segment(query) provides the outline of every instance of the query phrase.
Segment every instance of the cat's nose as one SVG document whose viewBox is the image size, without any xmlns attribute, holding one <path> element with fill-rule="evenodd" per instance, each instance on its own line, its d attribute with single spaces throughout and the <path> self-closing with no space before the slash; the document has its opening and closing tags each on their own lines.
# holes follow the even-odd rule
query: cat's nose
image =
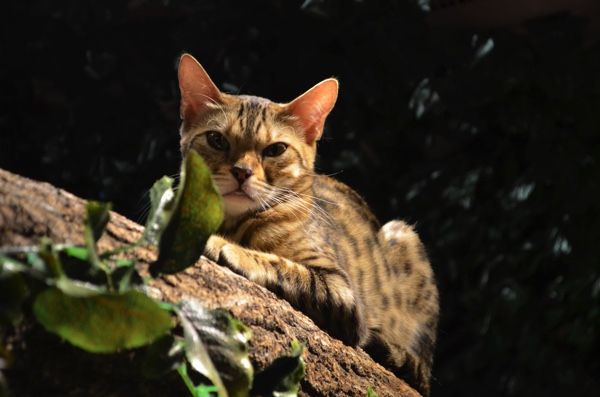
<svg viewBox="0 0 600 397">
<path fill-rule="evenodd" d="M 240 185 L 247 179 L 251 176 L 253 175 L 253 170 L 249 167 L 241 167 L 236 166 L 232 167 L 231 172 L 236 179 Z"/>
</svg>

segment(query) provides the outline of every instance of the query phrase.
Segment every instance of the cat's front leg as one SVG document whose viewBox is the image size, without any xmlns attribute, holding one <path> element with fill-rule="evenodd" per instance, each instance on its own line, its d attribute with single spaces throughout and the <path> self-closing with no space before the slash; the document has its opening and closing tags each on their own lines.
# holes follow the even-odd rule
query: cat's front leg
<svg viewBox="0 0 600 397">
<path fill-rule="evenodd" d="M 333 336 L 352 346 L 361 345 L 369 336 L 362 302 L 353 287 L 348 276 L 342 268 L 326 258 L 313 257 L 311 261 L 301 263 L 270 253 L 261 252 L 243 247 L 214 234 L 208 239 L 204 255 L 218 264 L 227 267 L 236 273 L 274 292 L 310 317 L 318 325 Z"/>
</svg>

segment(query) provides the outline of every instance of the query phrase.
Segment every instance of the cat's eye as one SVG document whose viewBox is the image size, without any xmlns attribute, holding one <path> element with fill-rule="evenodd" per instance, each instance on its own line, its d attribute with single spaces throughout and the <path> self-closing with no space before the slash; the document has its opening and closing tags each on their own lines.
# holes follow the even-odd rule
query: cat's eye
<svg viewBox="0 0 600 397">
<path fill-rule="evenodd" d="M 228 150 L 230 147 L 230 145 L 226 138 L 220 133 L 215 131 L 209 131 L 206 135 L 206 139 L 210 146 L 217 150 L 224 151 Z"/>
<path fill-rule="evenodd" d="M 277 157 L 281 155 L 286 151 L 288 147 L 286 144 L 282 143 L 276 143 L 266 147 L 263 151 L 263 155 L 267 157 Z"/>
</svg>

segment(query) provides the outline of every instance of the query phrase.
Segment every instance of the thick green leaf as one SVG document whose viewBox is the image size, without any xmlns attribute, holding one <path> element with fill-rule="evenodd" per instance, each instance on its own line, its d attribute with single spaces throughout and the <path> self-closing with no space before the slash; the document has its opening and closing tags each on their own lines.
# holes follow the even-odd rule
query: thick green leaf
<svg viewBox="0 0 600 397">
<path fill-rule="evenodd" d="M 291 352 L 287 355 L 282 356 L 277 358 L 268 366 L 256 376 L 252 392 L 264 396 L 287 397 L 292 397 L 297 396 L 300 382 L 303 378 L 305 374 L 305 363 L 302 357 L 302 353 L 304 346 L 293 339 L 291 346 Z"/>
<path fill-rule="evenodd" d="M 369 386 L 367 390 L 367 397 L 378 397 L 377 393 Z"/>
<path fill-rule="evenodd" d="M 20 274 L 4 271 L 3 267 L 0 267 L 0 325 L 11 325 L 17 323 L 22 318 L 22 303 L 26 295 L 27 291 L 25 284 Z"/>
<path fill-rule="evenodd" d="M 148 348 L 142 366 L 142 375 L 149 378 L 156 379 L 168 373 L 177 369 L 184 363 L 185 357 L 185 351 L 184 346 L 180 341 L 176 340 L 174 336 L 167 334 L 152 343 Z"/>
<path fill-rule="evenodd" d="M 160 236 L 158 260 L 151 265 L 151 273 L 155 275 L 159 273 L 176 273 L 194 264 L 200 256 L 210 235 L 217 230 L 223 219 L 223 205 L 222 200 L 213 183 L 210 170 L 201 157 L 192 149 L 185 157 L 182 167 L 180 184 L 176 195 L 174 207 L 168 206 L 169 210 L 164 212 L 164 216 L 171 215 Z M 169 195 L 166 190 L 161 197 L 161 201 Z M 149 225 L 150 228 L 160 228 L 159 224 Z M 156 205 L 157 212 L 160 210 L 160 205 Z M 157 213 L 154 218 L 162 219 Z M 158 191 L 154 194 L 158 197 Z"/>
<path fill-rule="evenodd" d="M 248 341 L 252 335 L 250 329 L 228 315 L 224 310 L 207 310 L 191 302 L 185 302 L 181 309 L 185 316 L 192 324 L 207 350 L 210 358 L 230 396 L 246 396 L 253 380 L 254 372 L 248 356 Z M 196 370 L 202 373 L 194 363 L 188 355 L 188 358 Z M 199 360 L 205 357 L 198 357 Z"/>
<path fill-rule="evenodd" d="M 91 201 L 86 204 L 86 213 L 84 219 L 85 227 L 91 231 L 91 237 L 93 238 L 94 242 L 99 240 L 103 233 L 110 219 L 110 211 L 112 206 L 111 203 L 104 203 L 95 201 Z"/>
<path fill-rule="evenodd" d="M 86 350 L 93 352 L 105 353 L 116 352 L 124 348 L 134 348 L 148 344 L 166 333 L 173 325 L 171 315 L 162 309 L 150 298 L 138 291 L 129 291 L 124 294 L 108 294 L 85 297 L 74 297 L 67 295 L 58 288 L 50 288 L 40 293 L 34 302 L 33 311 L 37 319 L 46 329 L 59 335 L 74 345 Z"/>
</svg>

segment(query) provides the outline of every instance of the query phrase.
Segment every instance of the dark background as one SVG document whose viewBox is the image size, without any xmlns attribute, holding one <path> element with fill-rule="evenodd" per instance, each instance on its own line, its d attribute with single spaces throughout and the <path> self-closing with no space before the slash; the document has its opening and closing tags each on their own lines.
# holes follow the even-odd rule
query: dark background
<svg viewBox="0 0 600 397">
<path fill-rule="evenodd" d="M 416 1 L 306 1 L 276 0 L 234 1 L 160 1 L 4 0 L 0 6 L 0 167 L 39 180 L 47 181 L 85 198 L 112 201 L 116 211 L 143 223 L 147 189 L 161 176 L 179 172 L 177 59 L 183 51 L 195 55 L 222 90 L 263 96 L 281 102 L 290 100 L 321 80 L 335 75 L 341 82 L 341 93 L 320 146 L 319 171 L 335 174 L 365 197 L 382 220 L 401 218 L 415 224 L 430 254 L 440 284 L 442 309 L 433 393 L 438 396 L 593 396 L 600 391 L 600 273 L 599 258 L 600 166 L 600 47 L 588 34 L 586 20 L 561 13 L 531 20 L 515 28 L 480 32 L 433 29 Z"/>
</svg>

